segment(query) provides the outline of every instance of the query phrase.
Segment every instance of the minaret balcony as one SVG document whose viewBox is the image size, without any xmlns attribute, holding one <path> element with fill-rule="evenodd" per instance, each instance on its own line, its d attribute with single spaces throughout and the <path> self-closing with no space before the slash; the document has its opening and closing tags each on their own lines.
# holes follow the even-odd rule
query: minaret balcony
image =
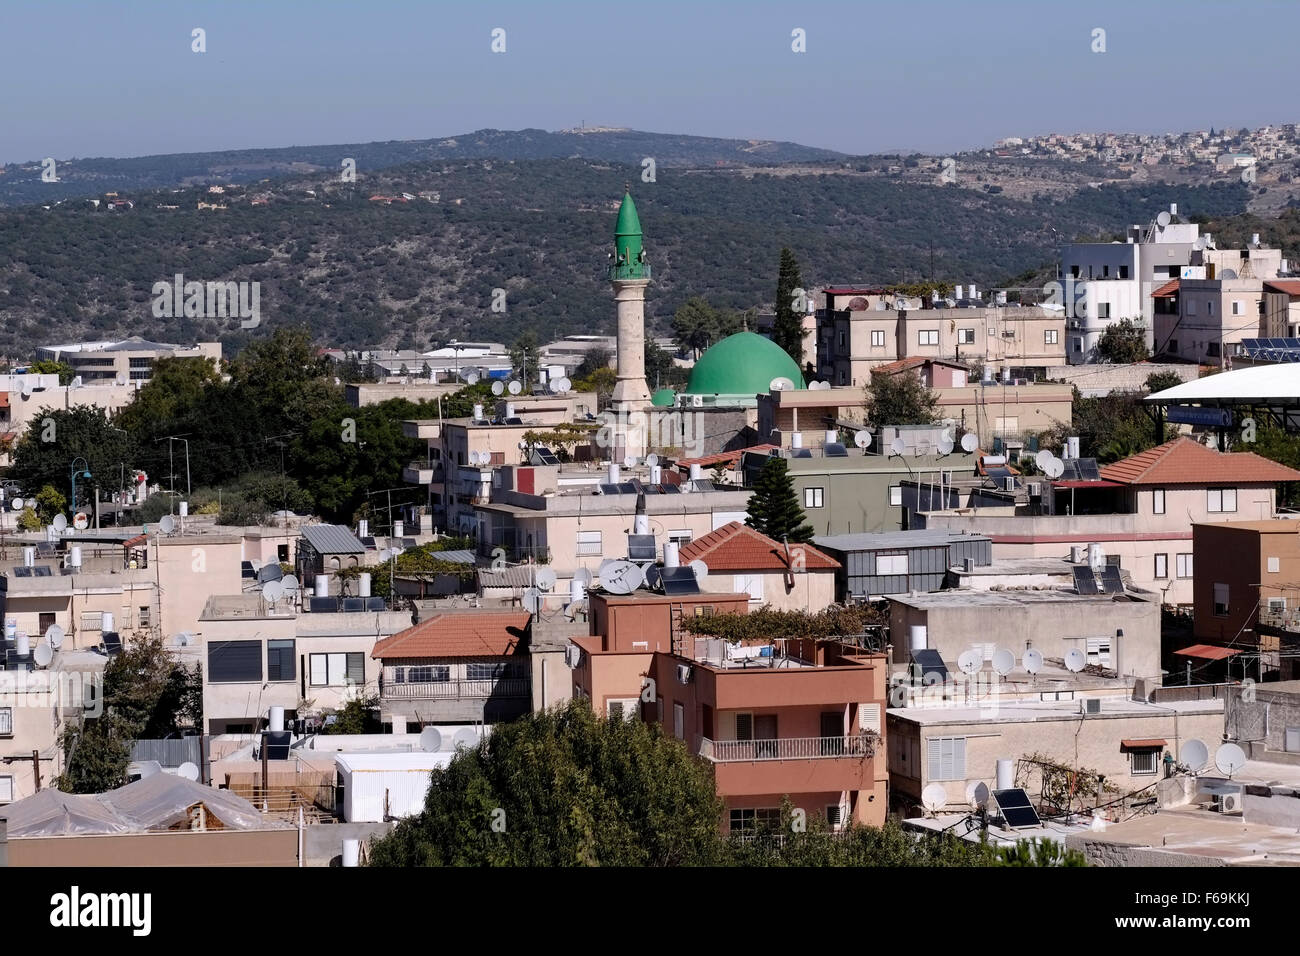
<svg viewBox="0 0 1300 956">
<path fill-rule="evenodd" d="M 608 268 L 608 277 L 611 281 L 616 280 L 622 280 L 651 279 L 651 268 L 649 264 L 633 263 L 634 264 L 613 265 Z"/>
</svg>

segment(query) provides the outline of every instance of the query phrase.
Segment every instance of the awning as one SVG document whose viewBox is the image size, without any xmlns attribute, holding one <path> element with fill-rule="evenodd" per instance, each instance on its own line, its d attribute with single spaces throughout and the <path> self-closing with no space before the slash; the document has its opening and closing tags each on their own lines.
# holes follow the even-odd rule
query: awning
<svg viewBox="0 0 1300 956">
<path fill-rule="evenodd" d="M 1122 739 L 1121 744 L 1123 749 L 1151 749 L 1164 748 L 1166 745 L 1166 739 Z"/>
<path fill-rule="evenodd" d="M 1179 655 L 1208 660 L 1221 660 L 1243 652 L 1239 649 L 1235 649 L 1213 645 L 1198 644 L 1173 652 Z"/>
</svg>

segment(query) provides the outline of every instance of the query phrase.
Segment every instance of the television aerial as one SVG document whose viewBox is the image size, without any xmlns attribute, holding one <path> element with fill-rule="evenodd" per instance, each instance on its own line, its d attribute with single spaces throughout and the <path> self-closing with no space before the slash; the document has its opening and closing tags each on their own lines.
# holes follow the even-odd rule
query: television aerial
<svg viewBox="0 0 1300 956">
<path fill-rule="evenodd" d="M 1014 669 L 1015 663 L 1015 657 L 1012 651 L 1002 648 L 998 648 L 995 652 L 992 659 L 992 665 L 995 672 L 1001 676 L 1007 676 Z"/>
<path fill-rule="evenodd" d="M 606 569 L 602 570 L 601 583 L 605 590 L 615 595 L 630 595 L 644 584 L 644 574 L 640 566 L 627 561 L 615 561 Z"/>
<path fill-rule="evenodd" d="M 969 648 L 958 655 L 957 664 L 959 670 L 968 675 L 973 675 L 981 669 L 983 660 L 981 652 L 973 648 Z"/>
<path fill-rule="evenodd" d="M 1219 771 L 1230 778 L 1244 767 L 1246 762 L 1246 756 L 1243 750 L 1238 744 L 1229 742 L 1220 746 L 1216 752 L 1214 759 L 1215 765 Z"/>
<path fill-rule="evenodd" d="M 967 785 L 965 793 L 968 804 L 974 809 L 980 809 L 984 807 L 989 797 L 989 788 L 983 781 L 972 781 Z"/>
<path fill-rule="evenodd" d="M 184 647 L 190 645 L 194 636 L 192 632 L 186 631 L 182 631 L 175 635 L 177 646 Z"/>
<path fill-rule="evenodd" d="M 560 378 L 556 384 L 558 392 L 566 393 L 572 390 L 572 383 L 570 378 L 566 376 Z"/>
<path fill-rule="evenodd" d="M 61 534 L 67 529 L 68 523 L 66 516 L 61 513 L 55 516 L 52 522 L 52 525 L 55 531 Z"/>
<path fill-rule="evenodd" d="M 1053 457 L 1045 471 L 1049 478 L 1054 479 L 1061 477 L 1064 471 L 1064 464 L 1062 460 Z"/>
<path fill-rule="evenodd" d="M 187 780 L 196 781 L 199 779 L 199 768 L 195 763 L 187 761 L 181 764 L 177 771 L 177 776 Z"/>
<path fill-rule="evenodd" d="M 52 661 L 54 656 L 54 652 L 50 645 L 44 642 L 40 642 L 33 651 L 33 656 L 35 664 L 41 668 L 47 668 Z"/>
<path fill-rule="evenodd" d="M 435 727 L 431 726 L 423 729 L 420 734 L 420 746 L 423 752 L 438 752 L 442 746 L 442 733 Z"/>
<path fill-rule="evenodd" d="M 688 566 L 692 571 L 697 583 L 702 583 L 708 577 L 709 571 L 707 564 L 703 560 L 697 559 L 689 562 Z"/>
<path fill-rule="evenodd" d="M 1036 674 L 1041 670 L 1043 662 L 1043 656 L 1041 652 L 1035 649 L 1029 649 L 1023 654 L 1022 663 L 1027 673 L 1032 675 Z"/>
<path fill-rule="evenodd" d="M 141 762 L 137 765 L 139 773 L 141 779 L 152 777 L 162 773 L 162 767 L 160 762 L 155 760 L 147 760 Z"/>
<path fill-rule="evenodd" d="M 169 515 L 164 515 L 160 520 L 159 527 L 163 534 L 169 535 L 175 532 L 176 522 L 173 516 Z"/>
<path fill-rule="evenodd" d="M 297 593 L 300 588 L 300 584 L 296 576 L 292 574 L 288 574 L 283 577 L 280 582 L 286 594 L 291 595 Z"/>
<path fill-rule="evenodd" d="M 1086 665 L 1086 655 L 1081 651 L 1076 648 L 1068 651 L 1065 656 L 1064 660 L 1066 668 L 1073 673 L 1077 673 L 1083 670 Z"/>
<path fill-rule="evenodd" d="M 1219 277 L 1224 280 L 1231 280 L 1239 278 L 1236 270 L 1230 269 L 1223 269 L 1221 272 Z"/>
<path fill-rule="evenodd" d="M 21 393 L 24 399 L 30 398 L 33 392 L 33 388 L 29 380 L 24 380 L 21 386 Z"/>
<path fill-rule="evenodd" d="M 1209 749 L 1203 741 L 1193 738 L 1184 743 L 1179 754 L 1179 759 L 1193 775 L 1199 773 L 1209 762 Z"/>
<path fill-rule="evenodd" d="M 14 511 L 22 511 L 25 505 L 24 499 L 20 497 L 14 497 L 11 501 L 11 506 Z"/>
<path fill-rule="evenodd" d="M 1037 467 L 1046 474 L 1048 466 L 1055 456 L 1050 450 L 1044 449 L 1036 453 L 1034 461 Z"/>
<path fill-rule="evenodd" d="M 469 372 L 464 377 L 467 384 L 474 385 L 478 383 L 480 378 L 477 372 Z"/>
<path fill-rule="evenodd" d="M 51 647 L 56 650 L 60 648 L 65 636 L 65 632 L 63 627 L 57 624 L 53 624 L 45 631 L 45 638 Z"/>
<path fill-rule="evenodd" d="M 896 437 L 891 442 L 890 446 L 891 456 L 900 456 L 904 453 L 906 446 L 905 441 L 900 437 Z"/>
<path fill-rule="evenodd" d="M 645 567 L 645 574 L 646 586 L 653 590 L 657 590 L 660 586 L 662 579 L 662 569 L 657 565 L 652 564 Z"/>
<path fill-rule="evenodd" d="M 504 393 L 505 389 L 504 383 L 498 380 L 492 383 L 491 387 L 491 391 L 494 396 L 500 396 Z"/>
<path fill-rule="evenodd" d="M 1197 239 L 1194 242 L 1194 247 L 1198 250 L 1205 250 L 1207 243 L 1204 235 L 1198 235 Z"/>
<path fill-rule="evenodd" d="M 480 737 L 479 732 L 470 727 L 463 727 L 453 735 L 453 743 L 455 748 L 466 747 L 473 747 L 478 744 Z"/>
<path fill-rule="evenodd" d="M 557 575 L 553 568 L 547 567 L 542 567 L 537 570 L 535 576 L 536 587 L 543 592 L 550 592 L 555 588 L 557 581 Z"/>
<path fill-rule="evenodd" d="M 922 803 L 926 810 L 933 814 L 944 807 L 947 802 L 947 796 L 945 788 L 939 783 L 931 783 L 923 789 L 921 797 Z"/>
<path fill-rule="evenodd" d="M 519 395 L 522 390 L 522 384 L 516 380 L 511 380 L 508 385 L 508 391 L 510 395 L 515 396 Z"/>
<path fill-rule="evenodd" d="M 659 465 L 659 459 L 657 455 L 653 453 L 646 455 L 645 461 L 645 465 L 652 468 Z"/>
<path fill-rule="evenodd" d="M 978 446 L 978 437 L 973 433 L 968 433 L 962 436 L 960 444 L 964 452 L 969 453 L 974 452 Z"/>
<path fill-rule="evenodd" d="M 872 438 L 870 432 L 863 430 L 855 433 L 854 438 L 854 444 L 859 448 L 865 450 L 871 446 Z"/>
</svg>

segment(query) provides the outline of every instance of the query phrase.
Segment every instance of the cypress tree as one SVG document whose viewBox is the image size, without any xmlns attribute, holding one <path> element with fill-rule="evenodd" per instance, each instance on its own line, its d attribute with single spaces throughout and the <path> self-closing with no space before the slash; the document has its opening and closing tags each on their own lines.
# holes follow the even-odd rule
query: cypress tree
<svg viewBox="0 0 1300 956">
<path fill-rule="evenodd" d="M 805 543 L 811 541 L 815 530 L 806 521 L 784 458 L 772 457 L 765 463 L 755 483 L 748 507 L 747 525 L 779 542 L 784 538 L 793 543 Z"/>
<path fill-rule="evenodd" d="M 785 247 L 781 251 L 775 306 L 775 317 L 771 335 L 772 340 L 791 356 L 797 366 L 803 366 L 803 348 L 804 330 L 802 326 L 803 313 L 795 311 L 796 297 L 800 291 L 806 296 L 798 263 L 790 249 Z"/>
</svg>

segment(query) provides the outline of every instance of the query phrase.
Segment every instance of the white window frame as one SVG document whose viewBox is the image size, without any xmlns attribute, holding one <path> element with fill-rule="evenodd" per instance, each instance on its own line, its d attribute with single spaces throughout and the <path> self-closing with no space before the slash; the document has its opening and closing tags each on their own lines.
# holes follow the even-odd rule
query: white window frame
<svg viewBox="0 0 1300 956">
<path fill-rule="evenodd" d="M 1267 573 L 1280 573 L 1280 558 L 1276 556 L 1268 556 L 1266 565 Z"/>
<path fill-rule="evenodd" d="M 877 553 L 875 559 L 875 575 L 909 575 L 909 557 L 907 552 L 898 552 L 896 553 Z"/>
<path fill-rule="evenodd" d="M 1191 579 L 1194 575 L 1194 570 L 1193 553 L 1178 553 L 1176 556 L 1176 577 L 1179 579 Z"/>
<path fill-rule="evenodd" d="M 674 736 L 678 739 L 684 739 L 685 729 L 685 724 L 684 705 L 680 702 L 674 702 L 673 708 L 674 730 Z"/>
<path fill-rule="evenodd" d="M 14 775 L 0 775 L 0 805 L 6 804 L 14 802 Z"/>
<path fill-rule="evenodd" d="M 690 529 L 679 529 L 668 531 L 666 536 L 668 541 L 676 543 L 680 547 L 690 543 L 693 537 Z"/>
<path fill-rule="evenodd" d="M 1139 776 L 1154 775 L 1158 773 L 1161 752 L 1161 748 L 1142 748 L 1130 750 L 1130 775 Z"/>
<path fill-rule="evenodd" d="M 580 530 L 576 532 L 575 545 L 575 555 L 580 556 L 598 556 L 603 554 L 603 547 L 602 532 L 598 530 Z"/>
<path fill-rule="evenodd" d="M 358 652 L 316 652 L 308 655 L 308 674 L 309 686 L 316 687 L 340 687 L 347 686 L 347 679 L 348 669 L 347 662 L 348 654 Z M 324 666 L 325 683 L 317 682 L 318 666 Z M 339 659 L 341 659 L 341 676 L 335 681 L 334 676 L 339 674 Z M 316 663 L 319 658 L 322 664 Z"/>
<path fill-rule="evenodd" d="M 1207 512 L 1212 513 L 1235 513 L 1237 509 L 1237 496 L 1235 487 L 1226 488 L 1207 488 Z"/>
<path fill-rule="evenodd" d="M 973 345 L 976 341 L 974 328 L 958 328 L 958 344 L 969 344 Z"/>
<path fill-rule="evenodd" d="M 639 719 L 640 715 L 639 706 L 640 702 L 639 698 L 611 698 L 606 701 L 606 716 L 611 720 L 616 718 L 615 709 L 618 709 L 618 718 L 627 721 Z"/>
<path fill-rule="evenodd" d="M 735 574 L 733 578 L 733 592 L 738 593 L 745 593 L 749 595 L 750 604 L 762 604 L 764 600 L 764 577 L 760 574 Z"/>
<path fill-rule="evenodd" d="M 1086 651 L 1087 663 L 1109 668 L 1111 664 L 1112 652 L 1112 638 L 1107 637 L 1094 637 L 1086 639 Z"/>
<path fill-rule="evenodd" d="M 1054 329 L 1049 329 L 1044 331 L 1044 341 L 1045 345 L 1054 345 L 1058 344 L 1058 330 Z"/>
<path fill-rule="evenodd" d="M 937 346 L 939 343 L 939 329 L 918 329 L 918 346 Z"/>
<path fill-rule="evenodd" d="M 1153 499 L 1153 514 L 1165 514 L 1167 506 L 1165 489 L 1154 489 L 1152 493 Z"/>
<path fill-rule="evenodd" d="M 822 487 L 806 487 L 804 490 L 804 508 L 823 508 L 825 489 Z"/>
<path fill-rule="evenodd" d="M 885 331 L 882 329 L 871 330 L 870 337 L 870 345 L 874 348 L 881 348 L 885 347 Z"/>
<path fill-rule="evenodd" d="M 0 737 L 13 737 L 13 707 L 4 707 L 0 709 Z"/>
<path fill-rule="evenodd" d="M 1169 578 L 1168 567 L 1168 553 L 1154 553 L 1154 574 L 1153 576 L 1155 580 L 1164 580 Z"/>
<path fill-rule="evenodd" d="M 1234 316 L 1244 315 L 1244 302 L 1241 300 L 1232 300 L 1231 306 L 1232 310 L 1231 314 Z"/>
<path fill-rule="evenodd" d="M 889 488 L 889 506 L 902 506 L 902 490 L 901 485 L 891 485 Z"/>
<path fill-rule="evenodd" d="M 931 782 L 966 780 L 966 755 L 967 737 L 931 737 L 926 740 L 926 758 L 927 780 Z"/>
</svg>

